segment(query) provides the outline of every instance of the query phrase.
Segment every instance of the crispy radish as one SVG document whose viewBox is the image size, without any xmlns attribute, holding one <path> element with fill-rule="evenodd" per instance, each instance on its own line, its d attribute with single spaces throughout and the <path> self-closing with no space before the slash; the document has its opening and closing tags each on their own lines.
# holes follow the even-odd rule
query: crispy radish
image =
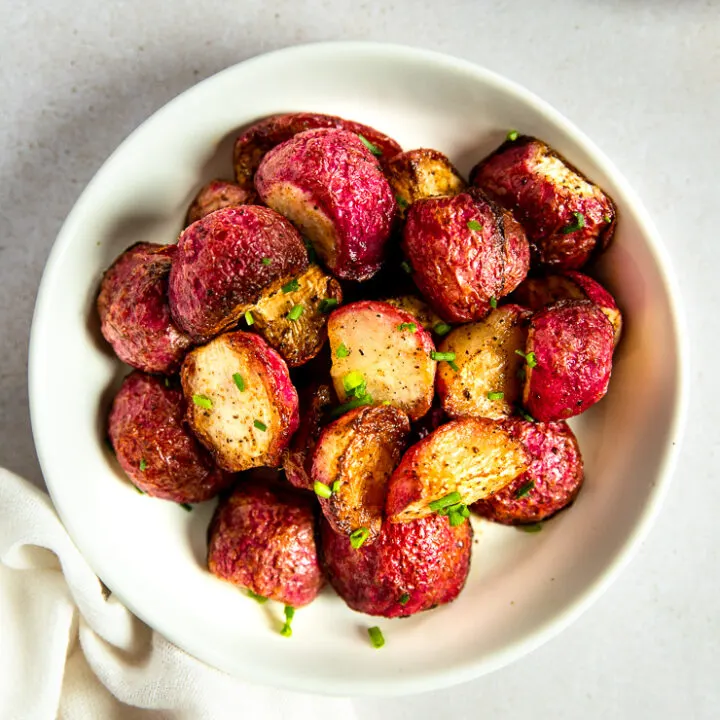
<svg viewBox="0 0 720 720">
<path fill-rule="evenodd" d="M 188 354 L 181 370 L 183 390 L 188 404 L 187 419 L 199 440 L 211 451 L 220 467 L 235 472 L 266 465 L 277 466 L 290 438 L 298 426 L 298 397 L 290 379 L 287 367 L 281 357 L 258 336 L 243 332 L 223 334 Z"/>
<path fill-rule="evenodd" d="M 550 305 L 533 316 L 528 334 L 527 349 L 526 379 L 523 391 L 523 403 L 533 417 L 538 420 L 548 422 L 565 419 L 582 413 L 606 394 L 611 374 L 614 333 L 612 325 L 600 308 L 590 301 L 563 300 Z"/>
<path fill-rule="evenodd" d="M 312 265 L 296 277 L 279 279 L 263 291 L 260 300 L 250 310 L 258 331 L 272 347 L 278 351 L 290 367 L 302 365 L 317 355 L 327 337 L 328 299 L 333 307 L 342 301 L 342 291 L 338 282 L 316 265 Z"/>
<path fill-rule="evenodd" d="M 457 492 L 452 503 L 469 505 L 502 489 L 527 468 L 529 458 L 523 446 L 499 422 L 488 419 L 465 418 L 447 423 L 408 450 L 389 481 L 386 511 L 390 522 L 406 522 L 426 516 L 436 511 L 430 504 Z"/>
<path fill-rule="evenodd" d="M 387 482 L 400 459 L 410 427 L 407 416 L 403 411 L 391 406 L 360 407 L 348 412 L 325 428 L 315 449 L 311 474 L 314 483 L 320 483 L 316 490 L 324 514 L 336 532 L 349 535 L 358 529 L 367 528 L 369 540 L 376 538 L 381 528 L 387 491 Z"/>
<path fill-rule="evenodd" d="M 328 333 L 332 356 L 331 376 L 341 403 L 358 401 L 363 396 L 369 396 L 367 404 L 387 402 L 405 411 L 412 421 L 423 416 L 430 408 L 433 396 L 436 362 L 430 357 L 434 350 L 432 338 L 411 314 L 383 302 L 375 301 L 362 301 L 344 306 L 332 313 L 328 325 Z"/>
<path fill-rule="evenodd" d="M 530 313 L 516 305 L 507 305 L 494 310 L 482 321 L 461 326 L 453 330 L 440 344 L 439 351 L 445 353 L 455 353 L 456 371 L 447 363 L 441 363 L 438 369 L 437 390 L 444 410 L 451 418 L 468 417 L 485 417 L 499 419 L 510 415 L 521 397 L 522 384 L 518 375 L 525 359 L 515 351 L 524 352 L 527 338 L 527 329 Z"/>
</svg>

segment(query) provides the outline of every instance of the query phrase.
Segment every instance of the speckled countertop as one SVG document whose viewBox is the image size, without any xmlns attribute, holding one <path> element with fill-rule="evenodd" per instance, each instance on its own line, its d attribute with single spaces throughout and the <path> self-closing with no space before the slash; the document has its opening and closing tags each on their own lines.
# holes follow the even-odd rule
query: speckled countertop
<svg viewBox="0 0 720 720">
<path fill-rule="evenodd" d="M 460 687 L 415 698 L 355 701 L 359 717 L 399 720 L 428 717 L 593 719 L 620 718 L 720 718 L 720 603 L 720 534 L 717 517 L 720 404 L 717 364 L 720 248 L 717 169 L 720 163 L 720 3 L 712 0 L 559 0 L 552 2 L 492 0 L 399 1 L 382 3 L 266 0 L 188 2 L 59 0 L 34 3 L 0 0 L 0 81 L 2 144 L 0 167 L 0 464 L 42 483 L 30 432 L 26 374 L 28 336 L 35 296 L 47 254 L 63 220 L 86 183 L 121 140 L 152 112 L 193 83 L 252 55 L 291 44 L 328 39 L 369 39 L 418 45 L 471 59 L 522 83 L 557 107 L 596 141 L 624 172 L 653 215 L 673 258 L 683 291 L 692 360 L 690 421 L 676 477 L 656 527 L 629 568 L 595 606 L 566 632 L 523 660 L 492 675 Z"/>
</svg>

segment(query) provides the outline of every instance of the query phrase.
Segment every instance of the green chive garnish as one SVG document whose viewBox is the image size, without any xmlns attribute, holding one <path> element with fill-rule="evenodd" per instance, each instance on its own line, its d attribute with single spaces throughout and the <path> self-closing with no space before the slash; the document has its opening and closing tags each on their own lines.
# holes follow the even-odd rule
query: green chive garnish
<svg viewBox="0 0 720 720">
<path fill-rule="evenodd" d="M 263 432 L 267 431 L 267 427 L 266 424 L 261 421 L 256 419 L 253 424 L 255 428 Z"/>
<path fill-rule="evenodd" d="M 483 227 L 478 221 L 474 220 L 471 220 L 467 222 L 467 227 L 472 230 L 475 231 L 482 231 Z"/>
<path fill-rule="evenodd" d="M 430 355 L 432 360 L 439 361 L 445 361 L 450 362 L 455 361 L 457 355 L 453 352 L 442 352 L 432 351 Z"/>
<path fill-rule="evenodd" d="M 317 258 L 317 254 L 310 240 L 303 235 L 302 239 L 305 246 L 308 254 L 308 258 L 311 263 L 315 262 Z"/>
<path fill-rule="evenodd" d="M 192 398 L 194 404 L 205 409 L 212 409 L 213 405 L 212 400 L 206 396 L 201 394 L 195 394 Z"/>
<path fill-rule="evenodd" d="M 451 527 L 456 527 L 463 523 L 466 519 L 460 511 L 456 511 L 448 514 L 449 523 Z"/>
<path fill-rule="evenodd" d="M 518 499 L 524 497 L 529 494 L 530 491 L 535 487 L 535 483 L 532 479 L 524 484 L 516 491 L 515 496 Z"/>
<path fill-rule="evenodd" d="M 232 377 L 234 382 L 240 392 L 245 391 L 245 385 L 243 377 L 240 373 L 234 373 Z"/>
<path fill-rule="evenodd" d="M 287 317 L 289 320 L 294 321 L 298 320 L 303 313 L 304 309 L 302 305 L 296 305 L 288 312 Z"/>
<path fill-rule="evenodd" d="M 320 497 L 327 499 L 330 498 L 333 492 L 329 486 L 324 483 L 315 480 L 313 487 L 314 493 Z"/>
<path fill-rule="evenodd" d="M 399 604 L 403 605 L 403 606 L 407 604 L 410 598 L 410 595 L 406 592 L 404 593 L 403 593 L 399 599 Z"/>
<path fill-rule="evenodd" d="M 165 387 L 168 388 L 170 387 L 170 382 L 169 378 L 165 377 L 164 380 Z"/>
<path fill-rule="evenodd" d="M 579 212 L 572 212 L 575 220 L 566 226 L 561 232 L 564 234 L 568 234 L 576 231 L 585 227 L 585 218 L 583 214 Z"/>
<path fill-rule="evenodd" d="M 428 507 L 432 510 L 437 512 L 438 511 L 462 502 L 462 497 L 460 493 L 456 491 L 454 491 L 444 496 L 429 503 Z"/>
<path fill-rule="evenodd" d="M 259 604 L 263 604 L 267 602 L 268 598 L 255 593 L 251 589 L 246 589 L 246 593 L 248 597 L 254 600 Z"/>
<path fill-rule="evenodd" d="M 343 376 L 343 386 L 346 393 L 357 395 L 356 390 L 366 383 L 363 376 L 359 371 L 352 371 Z"/>
<path fill-rule="evenodd" d="M 139 494 L 143 495 L 146 493 L 138 487 L 134 485 L 133 486 L 134 488 Z"/>
<path fill-rule="evenodd" d="M 407 261 L 402 261 L 400 265 L 404 272 L 408 273 L 406 274 L 410 274 L 412 273 L 412 269 L 410 265 Z"/>
<path fill-rule="evenodd" d="M 376 156 L 382 156 L 383 152 L 380 148 L 371 142 L 361 134 L 358 134 L 358 137 L 371 153 Z"/>
<path fill-rule="evenodd" d="M 328 313 L 334 308 L 338 306 L 339 302 L 336 298 L 325 298 L 320 301 L 319 308 L 320 312 L 324 313 Z"/>
<path fill-rule="evenodd" d="M 515 527 L 520 531 L 528 533 L 536 533 L 542 531 L 542 523 L 536 523 L 532 524 L 518 525 Z"/>
<path fill-rule="evenodd" d="M 603 221 L 606 223 L 610 223 L 612 222 L 612 218 L 608 215 L 606 215 L 603 217 Z"/>
<path fill-rule="evenodd" d="M 285 622 L 283 626 L 280 631 L 280 634 L 285 637 L 292 637 L 292 631 L 291 624 L 294 616 L 295 610 L 292 606 L 286 605 L 284 608 Z"/>
<path fill-rule="evenodd" d="M 399 331 L 407 330 L 414 334 L 417 330 L 417 326 L 416 323 L 404 322 L 397 326 Z"/>
<path fill-rule="evenodd" d="M 248 326 L 252 326 L 254 323 L 254 319 L 252 314 L 250 310 L 247 310 L 244 315 L 245 321 Z"/>
<path fill-rule="evenodd" d="M 510 130 L 507 134 L 507 140 L 513 142 L 517 140 L 519 136 L 519 135 L 518 131 L 514 130 Z"/>
<path fill-rule="evenodd" d="M 299 283 L 297 279 L 294 279 L 284 285 L 283 285 L 281 289 L 283 293 L 287 294 L 288 293 L 293 292 L 299 289 Z"/>
<path fill-rule="evenodd" d="M 448 334 L 452 330 L 452 326 L 444 322 L 439 322 L 433 327 L 433 331 L 440 336 L 444 336 Z"/>
<path fill-rule="evenodd" d="M 331 487 L 331 490 L 333 494 L 337 493 L 339 490 L 341 486 L 341 481 L 339 480 L 335 480 L 337 481 L 334 481 Z"/>
<path fill-rule="evenodd" d="M 369 529 L 366 527 L 361 527 L 352 532 L 349 537 L 352 548 L 357 550 L 363 545 L 368 538 L 370 533 Z"/>
<path fill-rule="evenodd" d="M 496 297 L 492 296 L 489 300 L 489 305 L 490 303 L 491 308 L 496 309 L 498 305 L 498 302 Z"/>
<path fill-rule="evenodd" d="M 272 262 L 270 258 L 268 257 L 263 257 L 261 260 L 262 264 L 266 266 L 269 266 L 271 263 Z"/>
<path fill-rule="evenodd" d="M 533 368 L 537 366 L 537 361 L 536 356 L 534 352 L 524 353 L 520 350 L 516 348 L 515 353 L 524 358 L 528 367 Z"/>
<path fill-rule="evenodd" d="M 449 363 L 448 364 L 454 372 L 459 372 L 459 368 L 455 361 L 451 360 L 447 362 Z"/>
<path fill-rule="evenodd" d="M 350 351 L 344 343 L 340 343 L 342 344 L 337 348 L 336 353 L 336 357 L 340 358 L 340 359 L 348 357 L 350 353 Z"/>
<path fill-rule="evenodd" d="M 179 503 L 179 504 L 182 508 L 188 512 L 192 511 L 192 507 L 190 504 L 186 503 Z"/>
<path fill-rule="evenodd" d="M 384 646 L 385 640 L 382 632 L 379 627 L 376 626 L 368 628 L 368 634 L 373 648 L 378 649 Z"/>
<path fill-rule="evenodd" d="M 398 205 L 401 209 L 405 209 L 408 207 L 409 203 L 402 197 L 398 195 L 396 195 L 396 201 Z"/>
<path fill-rule="evenodd" d="M 504 397 L 504 392 L 490 392 L 487 394 L 487 398 L 492 401 L 502 400 Z"/>
<path fill-rule="evenodd" d="M 332 419 L 336 418 L 353 409 L 364 406 L 372 405 L 374 401 L 371 395 L 366 394 L 359 397 L 354 398 L 351 400 L 334 408 L 330 413 L 330 418 Z"/>
<path fill-rule="evenodd" d="M 518 408 L 518 412 L 522 418 L 529 422 L 533 422 L 532 423 L 536 422 L 535 418 L 522 408 Z"/>
<path fill-rule="evenodd" d="M 147 463 L 145 459 L 143 457 L 140 461 L 139 465 L 139 469 L 142 473 L 143 472 L 145 471 L 147 467 Z"/>
</svg>

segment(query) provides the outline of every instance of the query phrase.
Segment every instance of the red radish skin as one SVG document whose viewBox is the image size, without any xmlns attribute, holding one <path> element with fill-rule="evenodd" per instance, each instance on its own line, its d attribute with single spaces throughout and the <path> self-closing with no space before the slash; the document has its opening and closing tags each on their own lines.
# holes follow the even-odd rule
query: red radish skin
<svg viewBox="0 0 720 720">
<path fill-rule="evenodd" d="M 559 301 L 535 314 L 531 320 L 526 351 L 534 353 L 535 367 L 526 366 L 526 378 L 523 394 L 523 403 L 534 419 L 546 422 L 561 420 L 580 414 L 597 402 L 606 394 L 611 375 L 614 334 L 612 325 L 600 308 L 589 301 Z"/>
<path fill-rule="evenodd" d="M 447 518 L 434 514 L 418 520 L 400 524 L 385 522 L 377 539 L 356 549 L 352 547 L 347 536 L 335 533 L 324 518 L 321 522 L 321 533 L 324 569 L 330 583 L 351 609 L 371 615 L 387 617 L 405 617 L 454 601 L 464 586 L 469 570 L 473 532 L 470 523 L 465 521 L 453 528 Z"/>
<path fill-rule="evenodd" d="M 396 213 L 396 200 L 374 156 L 355 133 L 332 129 L 320 129 L 299 133 L 266 154 L 257 170 L 255 182 L 258 193 L 263 202 L 291 220 L 311 242 L 323 262 L 338 278 L 349 280 L 367 280 L 379 270 Z"/>
<path fill-rule="evenodd" d="M 200 189 L 190 206 L 186 218 L 186 226 L 190 225 L 211 213 L 226 207 L 236 207 L 248 204 L 254 204 L 257 200 L 257 195 L 253 189 L 247 190 L 232 182 L 217 179 L 211 181 Z"/>
<path fill-rule="evenodd" d="M 168 279 L 176 250 L 174 245 L 167 246 L 139 242 L 121 254 L 103 276 L 97 301 L 102 333 L 121 361 L 146 372 L 171 374 L 177 372 L 185 354 L 192 344 L 191 339 L 181 331 L 173 321 L 167 298 Z"/>
<path fill-rule="evenodd" d="M 315 537 L 315 508 L 311 498 L 294 490 L 256 481 L 248 481 L 240 484 L 233 494 L 219 503 L 209 529 L 208 567 L 214 575 L 241 588 L 247 588 L 256 594 L 296 608 L 308 605 L 316 597 L 324 582 L 320 568 Z"/>
<path fill-rule="evenodd" d="M 113 402 L 108 422 L 108 435 L 120 465 L 135 486 L 148 495 L 181 503 L 195 503 L 210 499 L 231 483 L 233 476 L 218 469 L 208 452 L 198 442 L 184 421 L 186 405 L 182 393 L 176 383 L 166 385 L 165 379 L 135 371 L 126 378 Z"/>
<path fill-rule="evenodd" d="M 246 310 L 259 299 L 263 289 L 277 279 L 299 273 L 308 265 L 307 251 L 300 235 L 287 220 L 269 208 L 249 205 L 222 209 L 210 214 L 190 226 L 180 235 L 177 253 L 169 278 L 169 300 L 173 318 L 180 327 L 197 342 L 204 342 L 240 321 Z M 269 265 L 261 263 L 263 256 L 272 259 Z"/>
<path fill-rule="evenodd" d="M 489 497 L 472 505 L 471 509 L 481 516 L 502 524 L 520 524 L 544 521 L 572 503 L 580 490 L 584 477 L 583 463 L 577 440 L 566 422 L 535 423 L 514 417 L 504 422 L 512 437 L 522 442 L 530 457 L 530 463 L 526 471 L 507 486 Z"/>
</svg>

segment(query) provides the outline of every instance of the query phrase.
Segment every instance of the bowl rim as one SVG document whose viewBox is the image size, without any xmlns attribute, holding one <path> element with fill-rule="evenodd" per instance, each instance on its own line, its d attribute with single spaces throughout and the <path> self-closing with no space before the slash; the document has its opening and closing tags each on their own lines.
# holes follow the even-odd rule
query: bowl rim
<svg viewBox="0 0 720 720">
<path fill-rule="evenodd" d="M 295 45 L 254 56 L 226 68 L 191 86 L 156 110 L 126 137 L 103 163 L 82 191 L 60 229 L 47 259 L 37 294 L 29 341 L 28 382 L 31 423 L 36 451 L 47 487 L 57 513 L 71 538 L 76 536 L 71 515 L 65 511 L 56 485 L 51 479 L 55 474 L 44 451 L 40 420 L 43 410 L 39 385 L 43 367 L 37 348 L 43 320 L 51 311 L 52 299 L 49 292 L 49 277 L 70 245 L 91 188 L 100 183 L 111 162 L 148 123 L 158 121 L 175 104 L 221 76 L 235 72 L 242 66 L 247 71 L 271 58 L 293 62 L 319 53 L 380 56 L 389 62 L 398 59 L 431 63 L 448 71 L 463 74 L 516 96 L 555 125 L 583 149 L 597 166 L 616 183 L 623 197 L 633 208 L 666 293 L 673 333 L 677 341 L 677 359 L 674 394 L 669 399 L 672 409 L 667 441 L 660 458 L 658 475 L 641 515 L 602 571 L 575 599 L 523 638 L 490 655 L 471 662 L 438 669 L 430 675 L 405 678 L 389 678 L 383 682 L 354 678 L 335 687 L 301 685 L 286 677 L 274 679 L 273 685 L 284 689 L 335 695 L 398 695 L 435 690 L 471 680 L 505 666 L 538 648 L 568 627 L 598 599 L 628 564 L 651 529 L 668 490 L 681 448 L 689 401 L 689 347 L 678 282 L 667 250 L 656 227 L 638 196 L 620 171 L 590 139 L 559 111 L 520 84 L 478 64 L 443 53 L 400 44 L 365 41 L 327 41 Z M 258 674 L 242 678 L 251 682 L 266 683 L 267 677 Z M 130 610 L 143 620 L 143 615 L 127 604 Z"/>
</svg>

